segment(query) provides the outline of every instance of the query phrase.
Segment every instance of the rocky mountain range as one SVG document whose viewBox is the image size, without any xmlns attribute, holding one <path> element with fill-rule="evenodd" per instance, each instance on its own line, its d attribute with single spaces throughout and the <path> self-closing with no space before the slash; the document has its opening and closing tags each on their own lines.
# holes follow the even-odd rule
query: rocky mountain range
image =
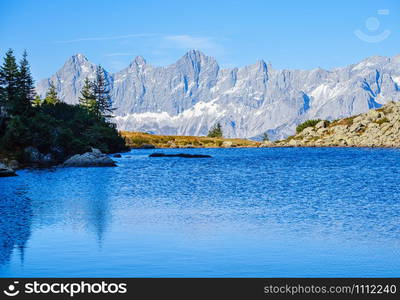
<svg viewBox="0 0 400 300">
<path fill-rule="evenodd" d="M 147 63 L 143 57 L 136 57 L 127 68 L 115 73 L 105 72 L 111 88 L 111 95 L 115 109 L 115 121 L 121 130 L 150 132 L 160 134 L 183 135 L 206 135 L 208 131 L 216 122 L 220 122 L 226 137 L 252 138 L 267 132 L 272 139 L 279 139 L 294 134 L 296 125 L 306 120 L 319 118 L 329 120 L 342 118 L 366 112 L 372 108 L 378 108 L 390 101 L 400 101 L 400 55 L 393 57 L 370 57 L 358 63 L 330 70 L 326 70 L 319 68 L 311 70 L 278 70 L 261 60 L 252 65 L 239 68 L 221 69 L 215 59 L 196 50 L 191 50 L 175 63 L 168 66 L 158 67 Z M 61 100 L 72 104 L 77 102 L 85 77 L 93 78 L 96 66 L 80 53 L 69 58 L 62 68 L 49 78 L 38 82 L 37 91 L 43 98 L 48 88 L 51 79 L 56 86 Z"/>
</svg>

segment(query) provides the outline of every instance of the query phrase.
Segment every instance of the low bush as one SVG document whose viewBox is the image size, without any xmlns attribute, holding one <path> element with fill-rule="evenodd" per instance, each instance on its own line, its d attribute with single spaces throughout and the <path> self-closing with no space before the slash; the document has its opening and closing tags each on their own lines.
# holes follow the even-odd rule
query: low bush
<svg viewBox="0 0 400 300">
<path fill-rule="evenodd" d="M 313 127 L 322 120 L 320 119 L 310 119 L 312 120 L 308 120 L 300 124 L 296 127 L 296 131 L 297 133 L 301 133 L 305 128 L 309 127 Z"/>
<path fill-rule="evenodd" d="M 384 118 L 376 120 L 375 123 L 376 123 L 380 125 L 384 123 L 390 122 L 389 121 L 385 116 Z"/>
</svg>

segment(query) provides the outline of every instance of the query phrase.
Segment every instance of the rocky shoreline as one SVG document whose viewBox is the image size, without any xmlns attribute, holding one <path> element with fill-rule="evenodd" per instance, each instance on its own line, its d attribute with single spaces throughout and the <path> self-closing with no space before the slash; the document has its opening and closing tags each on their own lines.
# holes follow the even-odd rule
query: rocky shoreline
<svg viewBox="0 0 400 300">
<path fill-rule="evenodd" d="M 4 163 L 1 163 L 0 161 L 0 177 L 8 177 L 17 176 L 16 172 L 15 174 L 15 169 Z"/>
<path fill-rule="evenodd" d="M 49 161 L 40 159 L 41 160 L 34 160 L 24 164 L 20 164 L 17 160 L 10 160 L 6 158 L 0 161 L 0 177 L 6 177 L 17 176 L 16 171 L 21 169 L 28 168 L 38 168 L 61 167 L 113 167 L 117 166 L 115 161 L 106 154 L 102 153 L 99 149 L 92 148 L 91 152 L 87 152 L 82 154 L 77 154 L 69 158 L 62 163 L 53 160 Z M 114 157 L 118 157 L 116 154 Z"/>
<path fill-rule="evenodd" d="M 337 120 L 331 122 L 323 120 L 319 122 L 314 126 L 307 127 L 299 133 L 284 140 L 274 142 L 264 146 L 275 147 L 365 147 L 388 148 L 400 148 L 400 103 L 396 102 L 391 102 L 377 109 L 371 109 L 368 113 Z"/>
</svg>

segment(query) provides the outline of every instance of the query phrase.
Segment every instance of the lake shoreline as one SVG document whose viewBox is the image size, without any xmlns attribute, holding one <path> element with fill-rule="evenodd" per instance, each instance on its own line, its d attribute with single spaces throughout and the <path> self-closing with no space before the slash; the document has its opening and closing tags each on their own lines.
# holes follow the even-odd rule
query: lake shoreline
<svg viewBox="0 0 400 300">
<path fill-rule="evenodd" d="M 137 148 L 130 148 L 130 150 L 122 152 L 110 153 L 106 155 L 112 159 L 115 154 L 131 152 L 129 151 L 131 150 L 177 150 L 208 149 L 244 149 L 248 148 L 255 149 L 253 148 L 268 149 L 283 149 L 287 148 L 294 149 L 309 149 L 307 148 L 325 149 L 372 149 L 376 150 L 381 149 L 383 150 L 388 149 L 400 149 L 400 147 L 368 146 L 290 146 L 273 145 L 269 146 L 263 146 L 253 147 L 249 146 L 245 147 L 234 147 L 230 148 L 224 147 L 193 147 L 171 148 L 165 147 L 149 149 Z M 14 169 L 14 171 L 29 170 L 44 170 L 57 168 L 61 168 L 64 166 L 61 164 L 50 164 L 46 165 L 30 164 L 20 164 L 19 167 Z M 92 168 L 90 167 L 85 167 L 75 166 L 82 168 Z"/>
</svg>

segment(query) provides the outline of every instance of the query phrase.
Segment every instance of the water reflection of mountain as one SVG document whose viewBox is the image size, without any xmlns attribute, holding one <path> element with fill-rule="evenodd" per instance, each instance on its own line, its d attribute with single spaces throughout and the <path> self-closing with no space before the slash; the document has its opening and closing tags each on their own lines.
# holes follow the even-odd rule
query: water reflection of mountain
<svg viewBox="0 0 400 300">
<path fill-rule="evenodd" d="M 14 193 L 0 192 L 0 267 L 8 263 L 15 248 L 20 252 L 22 262 L 24 258 L 24 251 L 31 234 L 32 217 L 33 215 L 31 201 L 26 195 L 26 191 L 23 187 L 15 191 Z"/>
<path fill-rule="evenodd" d="M 76 228 L 82 228 L 93 233 L 100 247 L 103 241 L 111 217 L 110 206 L 110 184 L 112 185 L 112 175 L 100 169 L 62 169 L 55 172 L 31 172 L 35 177 L 35 185 L 30 182 L 9 184 L 2 182 L 0 186 L 0 268 L 9 263 L 14 251 L 19 251 L 23 263 L 25 249 L 33 231 L 33 215 L 40 226 L 47 227 L 59 224 L 69 224 Z M 83 224 L 83 227 L 73 225 Z"/>
<path fill-rule="evenodd" d="M 85 218 L 89 228 L 96 234 L 97 241 L 101 247 L 106 230 L 110 220 L 111 212 L 110 214 L 109 183 L 111 178 L 109 173 L 105 172 L 102 175 L 102 180 L 103 181 L 99 182 L 99 176 L 91 176 L 88 181 L 84 188 L 83 192 L 85 195 L 85 201 L 83 202 L 85 206 Z"/>
<path fill-rule="evenodd" d="M 96 239 L 101 243 L 108 226 L 110 217 L 110 206 L 109 199 L 113 176 L 113 169 L 93 168 L 60 168 L 54 171 L 35 173 L 35 184 L 29 186 L 29 194 L 33 196 L 34 203 L 33 207 L 35 218 L 40 226 L 69 226 L 75 230 L 86 230 L 93 233 Z"/>
</svg>

